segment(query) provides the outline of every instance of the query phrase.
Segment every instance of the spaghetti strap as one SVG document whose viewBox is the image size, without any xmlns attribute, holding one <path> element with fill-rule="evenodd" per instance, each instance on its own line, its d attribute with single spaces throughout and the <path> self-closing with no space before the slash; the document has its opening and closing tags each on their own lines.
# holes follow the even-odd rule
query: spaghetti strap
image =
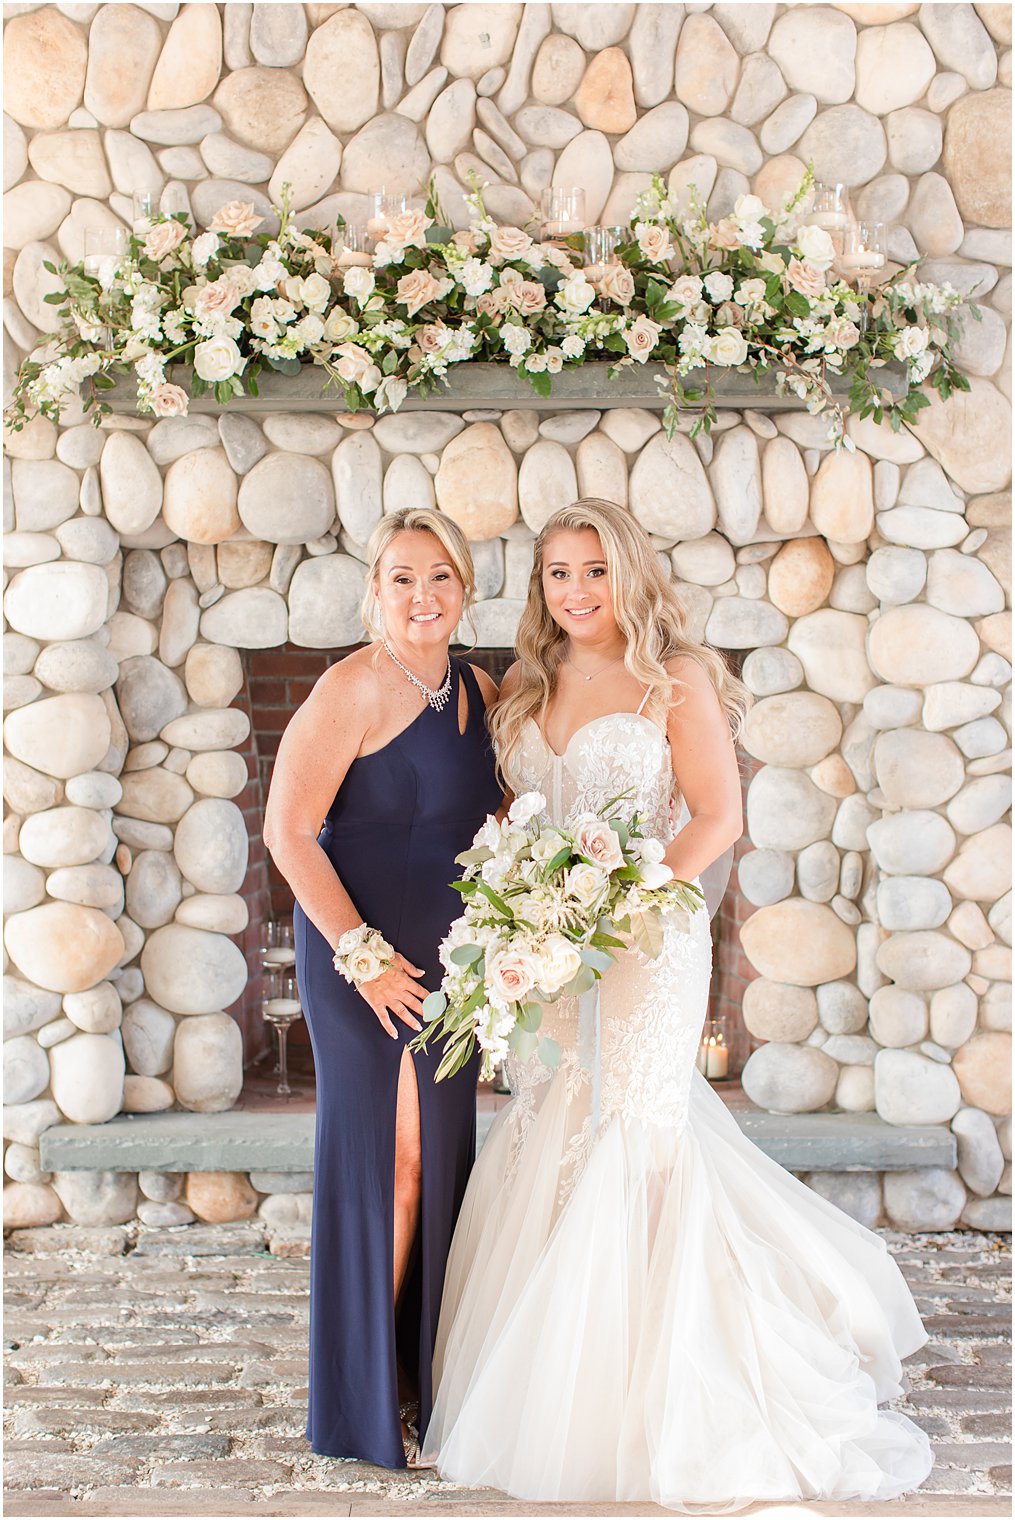
<svg viewBox="0 0 1015 1520">
<path fill-rule="evenodd" d="M 651 692 L 651 686 L 646 687 L 646 688 L 640 703 L 636 711 L 636 715 L 641 715 Z"/>
</svg>

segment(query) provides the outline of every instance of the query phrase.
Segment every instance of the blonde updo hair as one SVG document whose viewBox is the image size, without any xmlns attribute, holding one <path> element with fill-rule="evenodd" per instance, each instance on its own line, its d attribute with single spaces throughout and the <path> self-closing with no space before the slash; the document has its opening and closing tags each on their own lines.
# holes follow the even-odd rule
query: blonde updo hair
<svg viewBox="0 0 1015 1520">
<path fill-rule="evenodd" d="M 543 558 L 547 541 L 557 531 L 595 530 L 601 543 L 616 621 L 627 642 L 623 663 L 634 678 L 649 690 L 645 712 L 662 724 L 675 699 L 674 688 L 682 684 L 665 671 L 665 662 L 676 656 L 690 656 L 703 667 L 715 687 L 735 739 L 738 735 L 751 697 L 713 648 L 689 636 L 673 582 L 664 570 L 645 530 L 626 509 L 603 499 L 586 497 L 553 513 L 536 539 L 527 599 L 517 630 L 518 668 L 513 690 L 491 707 L 490 724 L 503 768 L 518 743 L 526 720 L 542 714 L 555 690 L 558 671 L 568 648 L 568 636 L 548 611 L 542 587 Z"/>
<path fill-rule="evenodd" d="M 468 542 L 462 530 L 455 521 L 434 508 L 408 508 L 385 514 L 373 531 L 367 545 L 368 560 L 366 589 L 361 608 L 361 619 L 369 640 L 383 639 L 383 633 L 376 594 L 381 558 L 396 536 L 403 532 L 427 532 L 440 543 L 464 588 L 463 618 L 468 616 L 475 601 L 476 589 L 474 564 Z"/>
</svg>

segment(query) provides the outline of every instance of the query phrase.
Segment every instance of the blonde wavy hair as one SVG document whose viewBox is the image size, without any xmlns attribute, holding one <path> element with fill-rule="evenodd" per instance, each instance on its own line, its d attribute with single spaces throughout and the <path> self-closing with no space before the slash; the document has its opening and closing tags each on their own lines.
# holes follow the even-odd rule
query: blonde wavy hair
<svg viewBox="0 0 1015 1520">
<path fill-rule="evenodd" d="M 490 724 L 502 768 L 518 744 L 527 718 L 541 716 L 555 691 L 558 670 L 566 655 L 568 636 L 547 610 L 542 587 L 543 558 L 548 539 L 558 531 L 594 530 L 600 538 L 616 621 L 626 640 L 624 667 L 649 691 L 645 712 L 661 724 L 676 699 L 674 689 L 683 684 L 665 671 L 665 662 L 678 655 L 696 659 L 713 682 L 735 739 L 739 734 L 751 696 L 713 648 L 689 637 L 675 587 L 663 570 L 647 533 L 628 511 L 607 500 L 587 496 L 553 513 L 536 539 L 526 603 L 519 622 L 516 640 L 518 667 L 513 689 L 490 709 Z"/>
<path fill-rule="evenodd" d="M 474 563 L 466 536 L 456 522 L 436 509 L 406 508 L 384 515 L 373 531 L 367 545 L 368 560 L 366 589 L 361 608 L 361 619 L 369 640 L 383 639 L 383 630 L 376 591 L 381 558 L 396 536 L 403 532 L 427 532 L 439 541 L 464 588 L 463 619 L 468 618 L 475 600 L 476 588 Z"/>
</svg>

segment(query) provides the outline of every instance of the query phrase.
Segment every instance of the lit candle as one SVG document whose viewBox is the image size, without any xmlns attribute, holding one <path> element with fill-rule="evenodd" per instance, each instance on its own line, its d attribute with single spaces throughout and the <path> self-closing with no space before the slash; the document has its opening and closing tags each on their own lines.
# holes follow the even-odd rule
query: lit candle
<svg viewBox="0 0 1015 1520">
<path fill-rule="evenodd" d="M 294 964 L 296 957 L 295 949 L 290 947 L 270 947 L 264 953 L 264 963 L 274 968 Z"/>
<path fill-rule="evenodd" d="M 826 211 L 816 211 L 811 213 L 808 219 L 810 224 L 826 230 L 840 228 L 844 228 L 848 223 L 847 214 L 843 211 L 828 210 Z"/>
<path fill-rule="evenodd" d="M 855 271 L 864 271 L 880 269 L 886 264 L 886 257 L 882 252 L 861 247 L 853 251 L 842 255 L 840 261 L 843 268 Z"/>
<path fill-rule="evenodd" d="M 265 1000 L 264 1007 L 265 1016 L 274 1020 L 293 1019 L 301 1016 L 302 1012 L 301 1003 L 296 999 L 280 997 Z"/>
<path fill-rule="evenodd" d="M 715 1037 L 710 1037 L 705 1048 L 705 1076 L 710 1079 L 723 1078 L 727 1077 L 729 1055 L 726 1047 L 716 1041 Z"/>
</svg>

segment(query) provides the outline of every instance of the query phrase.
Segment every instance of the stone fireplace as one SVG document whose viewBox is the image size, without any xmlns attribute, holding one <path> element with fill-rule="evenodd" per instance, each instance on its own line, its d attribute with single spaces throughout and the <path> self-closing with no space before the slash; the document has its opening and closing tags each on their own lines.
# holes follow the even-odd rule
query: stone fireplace
<svg viewBox="0 0 1015 1520">
<path fill-rule="evenodd" d="M 377 185 L 415 192 L 431 175 L 456 227 L 474 172 L 498 221 L 527 224 L 545 185 L 583 184 L 590 222 L 623 223 L 655 171 L 678 197 L 696 184 L 713 220 L 749 190 L 774 203 L 813 162 L 818 179 L 849 182 L 858 215 L 890 221 L 892 266 L 924 256 L 923 276 L 977 294 L 983 321 L 967 323 L 956 353 L 972 392 L 932 402 L 909 431 L 850 420 L 851 453 L 830 451 L 824 422 L 736 374 L 724 374 L 713 435 L 665 439 L 652 371 L 634 366 L 610 381 L 593 365 L 559 375 L 545 403 L 505 367 L 457 366 L 451 388 L 392 416 L 348 415 L 314 370 L 262 377 L 260 398 L 154 423 L 123 397 L 99 430 L 76 408 L 7 438 L 5 512 L 6 1223 L 179 1223 L 256 1211 L 280 1226 L 306 1218 L 312 1116 L 236 1112 L 245 1068 L 265 1047 L 252 981 L 260 919 L 285 902 L 259 841 L 272 740 L 322 664 L 359 640 L 364 543 L 382 511 L 436 503 L 465 526 L 478 560 L 478 646 L 507 655 L 524 595 L 534 534 L 552 508 L 585 492 L 624 502 L 646 527 L 679 586 L 691 628 L 738 663 L 756 700 L 742 742 L 747 825 L 718 927 L 714 1005 L 730 1017 L 746 1102 L 737 1119 L 769 1152 L 864 1221 L 911 1229 L 1010 1228 L 1009 465 L 1010 176 L 999 149 L 1010 119 L 1010 6 L 530 5 L 13 6 L 6 27 L 5 355 L 15 364 L 56 329 L 46 264 L 82 256 L 84 227 L 129 222 L 132 189 L 169 187 L 204 227 L 224 202 L 245 198 L 268 217 L 285 181 L 301 226 L 360 214 Z"/>
</svg>

